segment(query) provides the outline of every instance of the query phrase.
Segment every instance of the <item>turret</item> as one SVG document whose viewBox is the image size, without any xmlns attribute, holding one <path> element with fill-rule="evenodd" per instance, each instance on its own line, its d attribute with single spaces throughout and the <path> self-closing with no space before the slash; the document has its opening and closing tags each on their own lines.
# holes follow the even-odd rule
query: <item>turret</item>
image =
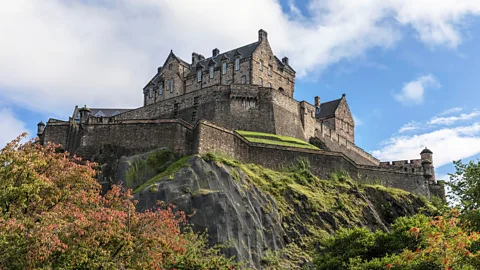
<svg viewBox="0 0 480 270">
<path fill-rule="evenodd" d="M 79 109 L 80 115 L 80 123 L 86 123 L 89 117 L 91 112 L 89 108 L 86 107 L 86 105 L 83 105 L 85 106 Z"/>
<path fill-rule="evenodd" d="M 40 139 L 41 137 L 41 135 L 43 135 L 45 127 L 45 125 L 41 120 L 37 125 L 37 135 Z"/>
<path fill-rule="evenodd" d="M 425 178 L 431 182 L 435 182 L 434 172 L 433 163 L 433 152 L 427 148 L 426 148 L 420 153 L 421 157 L 421 161 Z"/>
</svg>

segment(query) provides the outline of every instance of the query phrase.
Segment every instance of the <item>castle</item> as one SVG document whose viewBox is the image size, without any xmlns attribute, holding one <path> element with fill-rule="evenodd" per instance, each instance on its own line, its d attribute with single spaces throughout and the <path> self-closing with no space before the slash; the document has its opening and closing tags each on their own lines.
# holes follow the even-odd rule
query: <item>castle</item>
<svg viewBox="0 0 480 270">
<path fill-rule="evenodd" d="M 354 121 L 345 95 L 333 101 L 321 102 L 320 97 L 315 97 L 313 104 L 306 101 L 296 101 L 293 97 L 295 82 L 295 70 L 291 67 L 287 56 L 280 59 L 273 54 L 266 31 L 258 30 L 258 41 L 223 53 L 214 48 L 210 57 L 206 58 L 200 54 L 194 52 L 190 63 L 181 59 L 171 51 L 164 63 L 143 89 L 143 106 L 136 109 L 111 109 L 76 107 L 68 121 L 49 119 L 46 125 L 41 121 L 38 125 L 38 134 L 41 143 L 50 142 L 61 144 L 65 151 L 90 159 L 101 145 L 110 144 L 126 155 L 139 153 L 166 146 L 179 155 L 199 154 L 215 152 L 247 162 L 252 162 L 275 169 L 294 162 L 300 157 L 308 159 L 315 174 L 326 179 L 333 173 L 342 170 L 348 172 L 352 178 L 360 182 L 381 184 L 402 189 L 429 197 L 433 194 L 444 198 L 443 186 L 436 183 L 433 165 L 433 153 L 427 149 L 422 150 L 420 159 L 382 162 L 355 145 Z M 295 139 L 313 143 L 320 148 L 295 147 Z M 270 139 L 284 138 L 288 143 L 268 143 L 260 139 L 271 134 Z M 240 131 L 251 131 L 255 140 L 244 137 Z"/>
</svg>

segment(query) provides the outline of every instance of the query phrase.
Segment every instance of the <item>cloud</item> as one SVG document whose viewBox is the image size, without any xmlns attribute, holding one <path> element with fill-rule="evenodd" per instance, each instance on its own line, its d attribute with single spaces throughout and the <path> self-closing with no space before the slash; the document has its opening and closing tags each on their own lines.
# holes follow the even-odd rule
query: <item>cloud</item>
<svg viewBox="0 0 480 270">
<path fill-rule="evenodd" d="M 417 105 L 422 103 L 423 101 L 425 90 L 428 88 L 435 88 L 440 87 L 440 85 L 435 78 L 431 75 L 425 75 L 427 76 L 422 76 L 413 81 L 406 83 L 402 89 L 400 93 L 394 95 L 395 98 L 400 102 L 406 105 Z"/>
<path fill-rule="evenodd" d="M 290 0 L 289 13 L 285 13 L 277 0 L 245 0 L 241 2 L 230 0 L 190 1 L 185 0 L 167 1 L 139 0 L 106 1 L 17 0 L 4 2 L 0 11 L 0 86 L 3 96 L 10 101 L 33 110 L 51 113 L 70 112 L 74 104 L 87 104 L 91 106 L 135 107 L 142 104 L 142 88 L 164 61 L 170 49 L 188 61 L 193 50 L 208 55 L 215 46 L 224 51 L 256 40 L 256 31 L 261 28 L 268 30 L 270 43 L 278 56 L 288 55 L 300 78 L 320 71 L 334 63 L 364 55 L 366 51 L 377 47 L 390 48 L 401 38 L 403 28 L 413 28 L 419 39 L 429 46 L 446 46 L 454 48 L 462 42 L 462 31 L 464 20 L 468 15 L 478 15 L 480 11 L 480 2 L 467 0 L 422 0 L 378 0 L 362 1 L 340 0 L 310 0 L 305 15 Z"/>
<path fill-rule="evenodd" d="M 0 149 L 4 147 L 7 143 L 14 139 L 22 133 L 26 131 L 25 123 L 18 119 L 13 113 L 10 109 L 4 108 L 0 108 L 0 130 L 3 132 L 0 132 Z"/>
<path fill-rule="evenodd" d="M 402 133 L 410 131 L 418 130 L 420 128 L 419 123 L 418 123 L 414 121 L 410 121 L 409 123 L 405 124 L 399 129 L 399 133 Z"/>
<path fill-rule="evenodd" d="M 353 119 L 356 127 L 363 126 L 364 124 L 364 122 L 359 118 L 355 115 L 353 115 Z"/>
<path fill-rule="evenodd" d="M 480 123 L 475 123 L 471 125 L 448 128 L 444 128 L 429 132 L 407 136 L 394 136 L 383 143 L 381 148 L 372 152 L 379 159 L 388 161 L 393 160 L 399 160 L 419 158 L 421 150 L 426 146 L 434 152 L 434 165 L 438 168 L 455 160 L 467 158 L 476 155 L 480 153 Z"/>
<path fill-rule="evenodd" d="M 463 110 L 463 108 L 459 107 L 453 107 L 455 108 L 448 109 L 437 115 L 441 116 L 455 113 L 459 112 Z"/>
<path fill-rule="evenodd" d="M 432 118 L 428 123 L 428 124 L 433 125 L 451 125 L 459 121 L 469 120 L 474 118 L 480 116 L 480 111 L 473 111 L 472 113 L 466 114 L 464 113 L 458 116 L 440 117 L 437 116 Z"/>
</svg>

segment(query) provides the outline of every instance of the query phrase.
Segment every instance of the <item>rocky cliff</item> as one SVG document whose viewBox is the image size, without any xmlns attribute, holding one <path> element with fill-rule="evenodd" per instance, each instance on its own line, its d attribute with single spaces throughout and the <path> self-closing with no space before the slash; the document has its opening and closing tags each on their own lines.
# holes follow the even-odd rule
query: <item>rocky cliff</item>
<svg viewBox="0 0 480 270">
<path fill-rule="evenodd" d="M 247 266 L 260 269 L 295 268 L 304 265 L 308 265 L 316 248 L 324 237 L 341 227 L 363 226 L 373 230 L 388 230 L 389 225 L 399 216 L 411 215 L 423 211 L 432 211 L 436 209 L 425 199 L 397 189 L 388 189 L 382 186 L 372 185 L 359 185 L 351 181 L 348 175 L 342 172 L 334 173 L 329 180 L 320 180 L 310 172 L 308 163 L 300 159 L 295 166 L 287 167 L 280 171 L 273 171 L 254 164 L 245 164 L 210 154 L 202 156 L 194 156 L 179 158 L 166 149 L 161 149 L 146 154 L 127 158 L 123 157 L 113 163 L 111 158 L 107 167 L 109 171 L 116 170 L 115 181 L 121 180 L 128 186 L 134 189 L 139 211 L 156 207 L 158 201 L 174 204 L 188 215 L 190 221 L 196 231 L 207 231 L 212 244 L 227 243 L 224 252 L 227 256 L 235 256 L 240 261 L 244 261 Z"/>
</svg>

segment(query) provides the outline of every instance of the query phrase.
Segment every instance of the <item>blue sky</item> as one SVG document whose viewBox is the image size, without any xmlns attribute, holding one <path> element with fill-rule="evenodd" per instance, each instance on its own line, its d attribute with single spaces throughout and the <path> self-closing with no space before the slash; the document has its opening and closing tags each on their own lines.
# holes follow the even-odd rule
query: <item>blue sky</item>
<svg viewBox="0 0 480 270">
<path fill-rule="evenodd" d="M 255 41 L 258 29 L 263 28 L 268 32 L 271 46 L 279 57 L 288 56 L 297 73 L 295 99 L 313 102 L 313 96 L 319 95 L 323 101 L 335 99 L 345 93 L 356 120 L 356 144 L 383 160 L 416 159 L 425 145 L 432 150 L 438 179 L 453 171 L 452 159 L 472 160 L 480 157 L 480 94 L 478 90 L 480 63 L 479 45 L 480 37 L 480 1 L 458 0 L 308 0 L 243 0 L 240 6 L 239 1 L 221 0 L 196 1 L 180 0 L 173 1 L 133 0 L 112 1 L 100 0 L 43 1 L 13 0 L 0 3 L 0 118 L 0 147 L 24 130 L 34 135 L 37 122 L 51 117 L 67 119 L 75 105 L 134 108 L 142 105 L 142 87 L 163 63 L 171 48 L 178 55 L 188 61 L 193 50 L 208 56 L 215 46 L 224 51 Z"/>
</svg>

